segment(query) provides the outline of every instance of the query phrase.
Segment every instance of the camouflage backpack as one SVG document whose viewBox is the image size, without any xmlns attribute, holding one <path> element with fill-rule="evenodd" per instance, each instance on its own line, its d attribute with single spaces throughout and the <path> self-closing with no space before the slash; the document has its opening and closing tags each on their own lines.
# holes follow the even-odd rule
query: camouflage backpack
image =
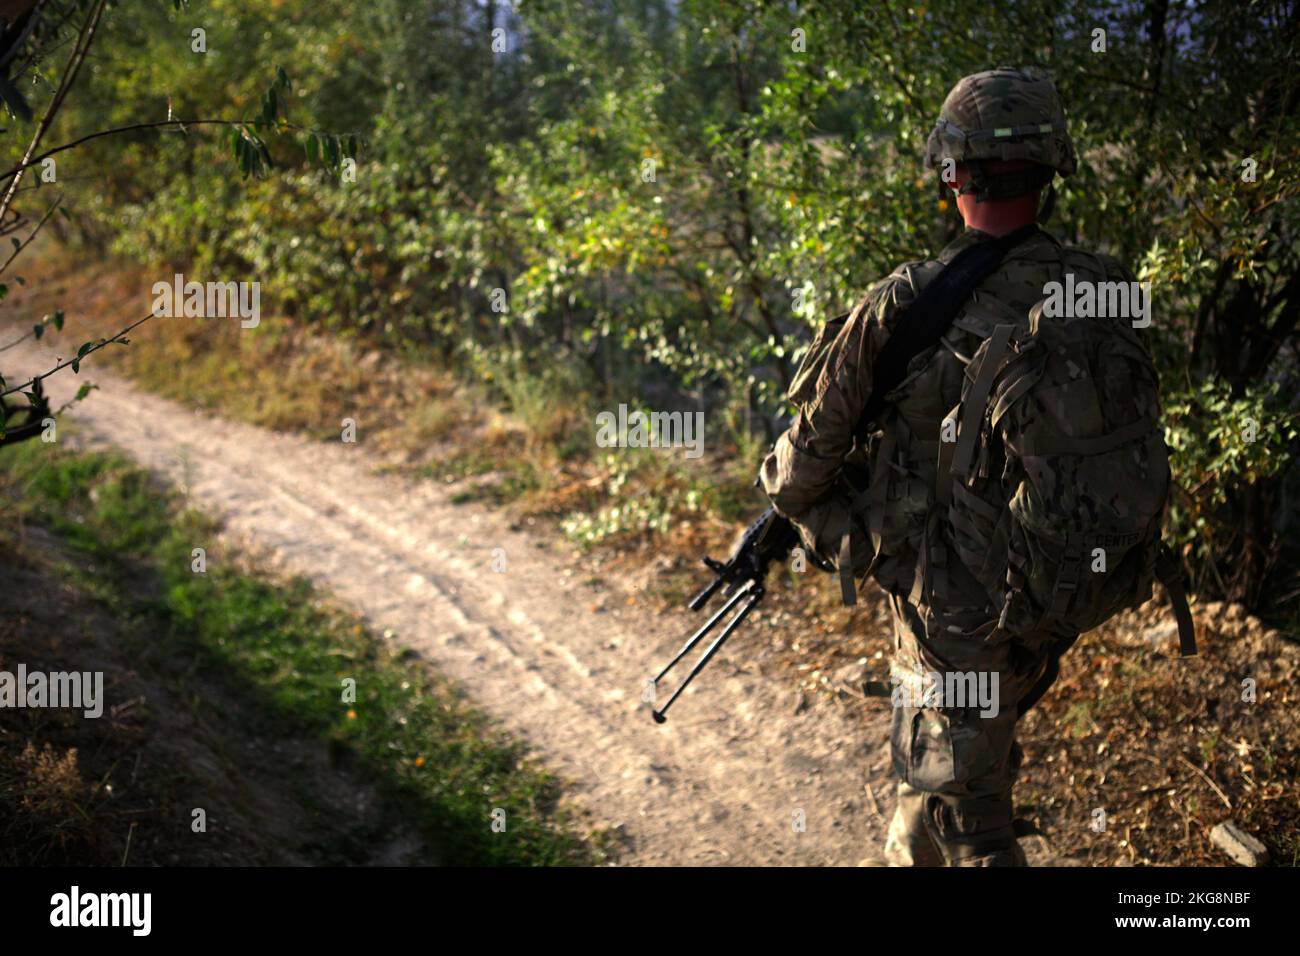
<svg viewBox="0 0 1300 956">
<path fill-rule="evenodd" d="M 1190 616 L 1179 580 L 1177 562 L 1159 540 L 1170 480 L 1168 457 L 1159 420 L 1158 380 L 1149 353 L 1129 322 L 1122 319 L 1046 317 L 1040 301 L 1022 320 L 997 325 L 972 358 L 963 384 L 961 401 L 945 421 L 939 456 L 936 495 L 945 539 L 1000 609 L 998 632 L 1078 634 L 1098 626 L 1126 607 L 1136 607 L 1150 598 L 1154 579 L 1163 580 L 1174 602 L 1183 655 L 1196 653 Z"/>
<path fill-rule="evenodd" d="M 932 545 L 947 543 L 988 593 L 1004 635 L 1041 631 L 1061 636 L 1079 634 L 1150 597 L 1153 579 L 1162 580 L 1172 597 L 1184 654 L 1195 653 L 1192 625 L 1175 557 L 1159 542 L 1169 484 L 1169 465 L 1159 422 L 1157 378 L 1149 354 L 1130 324 L 1118 319 L 1044 317 L 1041 303 L 1022 312 L 985 295 L 972 302 L 972 293 L 1012 249 L 1034 237 L 1035 226 L 969 246 L 945 265 L 927 263 L 914 283 L 920 287 L 873 366 L 873 387 L 855 428 L 856 448 L 873 448 L 867 471 L 846 464 L 822 527 L 800 529 L 820 566 L 838 571 L 845 604 L 856 602 L 856 579 L 874 573 L 882 556 L 896 553 L 917 529 L 918 581 L 941 579 L 942 571 L 925 567 Z M 965 364 L 958 407 L 936 413 L 936 442 L 912 433 L 926 413 L 909 399 L 946 331 L 954 326 L 980 343 Z M 826 325 L 799 372 L 811 375 L 825 364 L 825 350 L 849 316 L 839 316 Z M 1091 278 L 1105 279 L 1103 265 L 1084 266 L 1085 256 L 1067 260 Z M 894 449 L 903 445 L 910 449 L 901 464 Z"/>
</svg>

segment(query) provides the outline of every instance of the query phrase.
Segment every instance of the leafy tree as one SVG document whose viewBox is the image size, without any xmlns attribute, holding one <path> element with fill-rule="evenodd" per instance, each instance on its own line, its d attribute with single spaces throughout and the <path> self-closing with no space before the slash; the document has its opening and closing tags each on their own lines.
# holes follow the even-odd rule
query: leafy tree
<svg viewBox="0 0 1300 956">
<path fill-rule="evenodd" d="M 102 60 L 52 127 L 63 142 L 89 130 L 184 114 L 240 122 L 257 175 L 244 180 L 215 159 L 232 145 L 200 130 L 142 130 L 92 141 L 68 173 L 73 236 L 143 259 L 257 276 L 286 311 L 340 333 L 437 355 L 490 381 L 559 379 L 566 395 L 703 402 L 740 437 L 773 434 L 787 412 L 782 392 L 814 326 L 853 303 L 896 264 L 936 252 L 960 225 L 919 163 L 923 142 L 946 92 L 961 75 L 1004 63 L 1047 67 L 1062 89 L 1082 164 L 1062 186 L 1053 228 L 1063 239 L 1119 256 L 1152 282 L 1156 309 L 1151 333 L 1162 374 L 1178 491 L 1170 520 L 1199 589 L 1281 611 L 1300 598 L 1296 450 L 1300 245 L 1297 241 L 1297 5 L 1293 0 L 1123 3 L 1118 0 L 996 0 L 986 3 L 820 0 L 775 4 L 746 0 L 522 0 L 518 3 L 386 0 L 356 6 L 335 0 L 216 0 L 177 11 L 156 0 L 113 8 L 97 43 Z M 259 123 L 271 64 L 293 76 L 269 122 Z M 207 29 L 208 54 L 189 52 L 190 29 Z M 305 130 L 336 130 L 334 139 L 287 127 L 286 109 Z M 340 176 L 341 159 L 356 159 L 355 182 Z"/>
</svg>

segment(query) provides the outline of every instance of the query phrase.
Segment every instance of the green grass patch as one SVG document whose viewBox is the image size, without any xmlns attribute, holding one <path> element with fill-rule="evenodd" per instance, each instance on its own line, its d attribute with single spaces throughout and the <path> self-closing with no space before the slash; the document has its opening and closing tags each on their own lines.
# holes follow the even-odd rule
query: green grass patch
<svg viewBox="0 0 1300 956">
<path fill-rule="evenodd" d="M 602 834 L 587 834 L 579 816 L 561 802 L 561 783 L 543 771 L 524 749 L 465 701 L 457 687 L 372 633 L 301 580 L 274 581 L 221 552 L 213 525 L 142 471 L 113 455 L 72 453 L 33 441 L 0 455 L 0 489 L 9 515 L 50 529 L 76 557 L 65 571 L 148 639 L 140 647 L 140 667 L 177 668 L 177 662 L 241 701 L 239 721 L 229 732 L 313 736 L 327 741 L 350 771 L 377 788 L 405 824 L 417 830 L 441 863 L 483 865 L 592 864 L 604 859 L 608 846 Z M 207 547 L 207 572 L 192 571 L 192 550 Z M 356 703 L 343 702 L 343 681 L 356 681 Z M 504 811 L 505 832 L 492 829 L 493 810 Z"/>
</svg>

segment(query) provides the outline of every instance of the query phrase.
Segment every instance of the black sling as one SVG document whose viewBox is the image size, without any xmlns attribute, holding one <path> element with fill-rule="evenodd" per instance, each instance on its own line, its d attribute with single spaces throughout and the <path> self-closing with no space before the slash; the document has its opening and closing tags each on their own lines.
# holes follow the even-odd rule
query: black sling
<svg viewBox="0 0 1300 956">
<path fill-rule="evenodd" d="M 873 424 L 886 406 L 886 395 L 900 384 L 906 376 L 909 364 L 919 354 L 936 345 L 979 284 L 996 270 L 1011 250 L 1039 233 L 1038 225 L 1030 224 L 1003 236 L 974 244 L 964 249 L 900 312 L 893 329 L 873 368 L 873 386 L 854 431 L 860 444 L 864 444 Z"/>
</svg>

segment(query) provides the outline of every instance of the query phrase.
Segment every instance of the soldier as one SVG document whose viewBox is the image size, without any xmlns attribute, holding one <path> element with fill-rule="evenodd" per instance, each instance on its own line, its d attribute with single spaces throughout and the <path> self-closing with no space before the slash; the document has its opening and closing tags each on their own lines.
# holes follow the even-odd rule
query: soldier
<svg viewBox="0 0 1300 956">
<path fill-rule="evenodd" d="M 823 556 L 835 554 L 850 514 L 834 491 L 847 465 L 869 472 L 871 565 L 855 569 L 870 574 L 887 593 L 894 625 L 893 679 L 913 686 L 927 674 L 959 672 L 995 674 L 1000 698 L 996 716 L 983 716 L 974 708 L 912 706 L 914 699 L 893 708 L 891 742 L 899 796 L 884 850 L 889 865 L 1024 866 L 1013 829 L 1012 790 L 1021 757 L 1014 739 L 1017 720 L 1055 678 L 1057 660 L 1077 634 L 1029 633 L 989 644 L 984 639 L 998 624 L 999 608 L 937 531 L 936 460 L 943 418 L 959 403 L 966 366 L 981 345 L 990 321 L 1025 315 L 1044 295 L 1044 286 L 1070 272 L 1098 281 L 1131 281 L 1131 274 L 1112 259 L 1065 246 L 1041 228 L 1012 249 L 971 298 L 938 345 L 914 359 L 862 448 L 853 435 L 873 385 L 873 367 L 903 308 L 963 249 L 1044 220 L 1054 198 L 1051 178 L 1073 174 L 1077 164 L 1061 101 L 1051 80 L 1036 71 L 1000 68 L 966 76 L 950 91 L 927 143 L 925 160 L 954 195 L 966 229 L 934 259 L 904 264 L 875 286 L 842 322 L 828 323 L 810 349 L 788 392 L 798 414 L 762 464 L 761 480 L 776 509 L 794 523 L 806 543 Z"/>
</svg>

